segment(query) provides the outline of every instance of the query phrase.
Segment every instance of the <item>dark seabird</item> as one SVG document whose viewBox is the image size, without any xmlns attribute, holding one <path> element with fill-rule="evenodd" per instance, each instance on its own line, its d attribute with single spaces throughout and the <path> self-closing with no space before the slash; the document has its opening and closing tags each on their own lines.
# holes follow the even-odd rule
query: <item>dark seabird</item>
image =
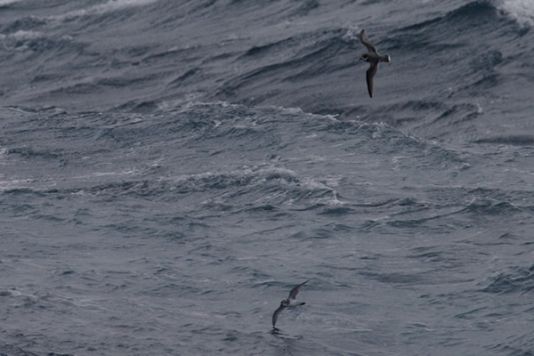
<svg viewBox="0 0 534 356">
<path fill-rule="evenodd" d="M 383 62 L 390 63 L 391 59 L 389 55 L 380 55 L 377 51 L 374 45 L 370 43 L 364 30 L 362 30 L 358 36 L 363 45 L 367 48 L 368 52 L 362 55 L 360 59 L 370 63 L 370 66 L 366 73 L 366 78 L 369 95 L 372 99 L 373 95 L 373 78 L 377 71 L 379 62 Z"/>
<path fill-rule="evenodd" d="M 306 304 L 303 302 L 295 304 L 291 304 L 291 300 L 295 300 L 298 293 L 299 293 L 300 287 L 307 283 L 310 280 L 308 280 L 291 289 L 288 298 L 284 299 L 280 302 L 280 306 L 276 309 L 274 313 L 273 312 L 272 321 L 273 331 L 275 332 L 279 331 L 279 329 L 275 327 L 278 317 L 278 316 L 282 310 L 288 307 L 292 307 Z"/>
</svg>

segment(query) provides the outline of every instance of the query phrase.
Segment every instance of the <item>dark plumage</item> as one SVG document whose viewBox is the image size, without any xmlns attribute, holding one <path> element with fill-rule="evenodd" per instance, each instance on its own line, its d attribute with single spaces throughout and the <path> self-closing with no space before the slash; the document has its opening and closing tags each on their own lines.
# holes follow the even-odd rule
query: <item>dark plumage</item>
<svg viewBox="0 0 534 356">
<path fill-rule="evenodd" d="M 369 95 L 372 99 L 373 95 L 374 81 L 374 77 L 377 71 L 379 62 L 385 62 L 390 63 L 391 59 L 389 55 L 380 55 L 377 51 L 374 45 L 370 43 L 364 29 L 359 33 L 358 37 L 363 45 L 367 48 L 368 52 L 364 54 L 359 58 L 371 64 L 366 73 L 366 80 Z"/>
<path fill-rule="evenodd" d="M 293 288 L 292 289 L 289 294 L 288 299 L 296 299 L 296 297 L 300 290 L 300 287 L 307 283 L 310 280 L 306 280 L 306 281 L 298 285 Z"/>
<path fill-rule="evenodd" d="M 275 326 L 279 315 L 281 311 L 288 307 L 291 307 L 305 304 L 305 302 L 302 302 L 297 304 L 291 305 L 291 300 L 295 300 L 297 295 L 299 292 L 301 287 L 308 282 L 308 280 L 291 289 L 287 298 L 282 300 L 279 307 L 275 310 L 272 316 L 272 323 L 273 331 L 278 331 L 279 329 Z"/>
</svg>

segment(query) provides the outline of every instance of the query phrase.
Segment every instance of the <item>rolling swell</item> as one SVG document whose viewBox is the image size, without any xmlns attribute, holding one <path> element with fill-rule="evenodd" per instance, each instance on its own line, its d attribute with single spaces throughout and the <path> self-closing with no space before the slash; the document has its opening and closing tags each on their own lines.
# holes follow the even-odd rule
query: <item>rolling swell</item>
<svg viewBox="0 0 534 356">
<path fill-rule="evenodd" d="M 491 144 L 504 144 L 509 145 L 526 146 L 530 146 L 534 145 L 534 137 L 529 135 L 510 135 L 512 136 L 491 137 L 479 139 L 473 142 L 484 144 L 484 143 Z"/>
<path fill-rule="evenodd" d="M 191 0 L 90 0 L 68 1 L 0 0 L 0 236 L 2 240 L 0 292 L 1 354 L 172 355 L 176 354 L 379 355 L 528 355 L 532 349 L 532 238 L 534 209 L 532 110 L 534 43 L 529 2 L 517 1 L 405 0 L 401 1 Z M 369 65 L 358 60 L 365 49 L 356 38 L 362 28 L 392 63 L 379 65 L 372 100 L 367 93 L 365 74 Z M 307 304 L 280 314 L 280 334 L 270 334 L 272 312 L 295 282 L 309 280 L 297 298 Z"/>
<path fill-rule="evenodd" d="M 483 292 L 500 294 L 513 293 L 526 293 L 534 290 L 534 265 L 529 267 L 515 267 L 512 271 L 499 273 L 499 274 L 492 278 L 488 285 L 482 289 Z"/>
<path fill-rule="evenodd" d="M 439 29 L 444 29 L 447 25 L 447 32 L 443 34 L 451 36 L 455 32 L 449 32 L 464 28 L 470 27 L 476 32 L 478 28 L 498 21 L 502 21 L 506 23 L 513 23 L 513 20 L 509 20 L 502 16 L 499 10 L 492 1 L 483 0 L 479 1 L 471 1 L 466 4 L 446 13 L 445 15 L 440 16 L 399 29 L 399 32 L 426 32 L 430 31 L 432 34 Z"/>
<path fill-rule="evenodd" d="M 333 30 L 322 30 L 315 33 L 308 33 L 297 38 L 291 38 L 264 45 L 259 47 L 255 46 L 245 52 L 244 57 L 270 56 L 275 52 L 285 49 L 295 53 L 283 61 L 262 66 L 230 80 L 223 85 L 216 97 L 224 99 L 243 96 L 244 91 L 248 93 L 259 86 L 276 87 L 276 83 L 303 81 L 340 70 L 349 66 L 348 62 L 336 64 L 335 57 L 348 50 L 347 42 L 343 38 L 344 31 L 340 29 Z M 303 39 L 312 42 L 308 45 L 300 48 L 296 51 L 291 47 L 293 43 L 301 43 Z M 259 98 L 264 102 L 268 97 L 280 93 L 275 90 L 272 94 L 267 93 L 267 97 L 264 95 Z"/>
</svg>

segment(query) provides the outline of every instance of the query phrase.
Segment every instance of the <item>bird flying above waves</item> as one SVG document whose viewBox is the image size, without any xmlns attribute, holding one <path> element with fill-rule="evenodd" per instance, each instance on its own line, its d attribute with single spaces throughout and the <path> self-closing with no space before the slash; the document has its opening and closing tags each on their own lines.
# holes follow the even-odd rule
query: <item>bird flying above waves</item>
<svg viewBox="0 0 534 356">
<path fill-rule="evenodd" d="M 371 64 L 366 73 L 366 79 L 369 96 L 372 98 L 373 96 L 374 82 L 374 77 L 377 71 L 379 62 L 383 62 L 390 63 L 391 59 L 389 55 L 382 55 L 377 52 L 376 48 L 368 39 L 365 30 L 362 30 L 358 35 L 360 42 L 367 48 L 368 52 L 361 55 L 360 59 Z"/>
<path fill-rule="evenodd" d="M 306 281 L 292 288 L 287 298 L 282 300 L 279 307 L 275 310 L 272 316 L 272 325 L 274 333 L 280 331 L 276 326 L 279 314 L 285 309 L 289 307 L 293 307 L 303 305 L 305 304 L 305 302 L 295 303 L 292 304 L 292 300 L 295 300 L 297 295 L 299 292 L 301 287 L 309 281 L 307 279 Z"/>
</svg>

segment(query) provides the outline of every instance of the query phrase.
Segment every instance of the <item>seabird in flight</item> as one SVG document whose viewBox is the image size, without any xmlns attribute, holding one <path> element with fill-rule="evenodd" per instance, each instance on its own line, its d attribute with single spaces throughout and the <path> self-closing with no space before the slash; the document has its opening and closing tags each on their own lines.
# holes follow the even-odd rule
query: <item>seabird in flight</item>
<svg viewBox="0 0 534 356">
<path fill-rule="evenodd" d="M 373 95 L 373 79 L 377 71 L 379 62 L 383 62 L 390 63 L 391 59 L 389 55 L 380 55 L 377 51 L 374 45 L 370 43 L 364 29 L 359 33 L 358 37 L 363 45 L 367 48 L 368 52 L 362 55 L 360 59 L 369 63 L 370 63 L 370 66 L 366 73 L 366 78 L 369 95 L 372 99 Z"/>
<path fill-rule="evenodd" d="M 291 300 L 295 300 L 298 293 L 299 293 L 300 287 L 307 283 L 310 280 L 308 280 L 291 289 L 291 290 L 288 297 L 280 302 L 280 306 L 277 308 L 273 314 L 272 318 L 272 322 L 273 332 L 277 332 L 280 330 L 275 326 L 280 312 L 286 308 L 291 307 L 303 305 L 305 304 L 305 302 L 301 302 L 296 304 L 291 304 Z"/>
</svg>

